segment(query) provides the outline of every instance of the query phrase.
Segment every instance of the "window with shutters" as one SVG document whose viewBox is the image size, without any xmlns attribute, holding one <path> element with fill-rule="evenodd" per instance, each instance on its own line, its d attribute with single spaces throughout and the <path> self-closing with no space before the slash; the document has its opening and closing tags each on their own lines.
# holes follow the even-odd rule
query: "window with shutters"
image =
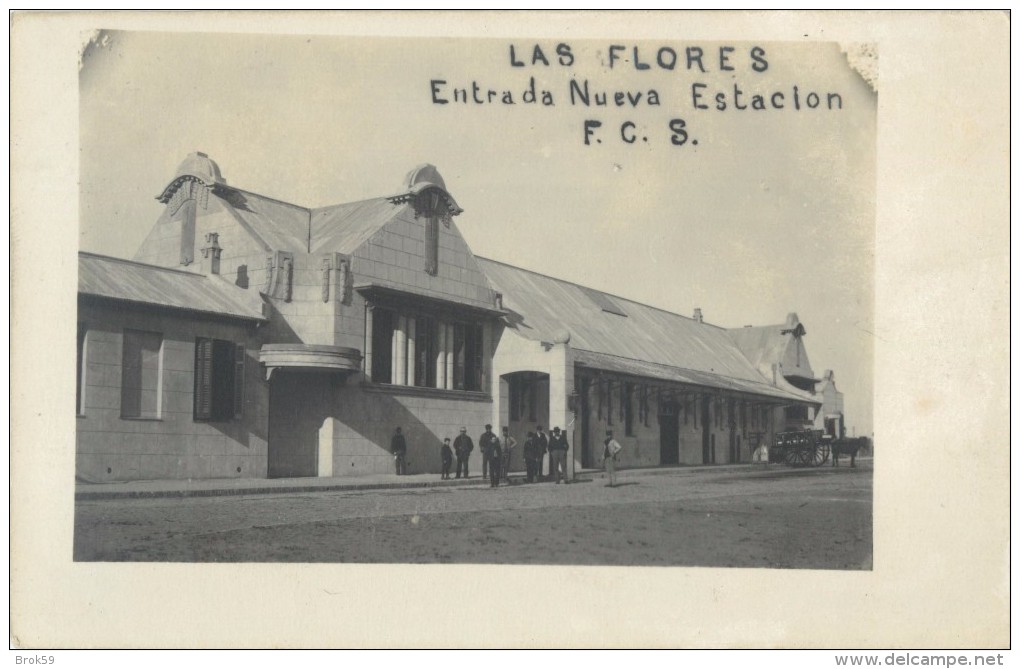
<svg viewBox="0 0 1020 669">
<path fill-rule="evenodd" d="M 242 416 L 244 404 L 244 379 L 245 345 L 219 339 L 197 338 L 196 343 L 195 370 L 194 414 L 195 421 L 223 421 Z"/>
<path fill-rule="evenodd" d="M 121 417 L 126 418 L 157 419 L 161 418 L 162 354 L 162 337 L 160 333 L 126 330 L 123 333 L 121 398 Z"/>
</svg>

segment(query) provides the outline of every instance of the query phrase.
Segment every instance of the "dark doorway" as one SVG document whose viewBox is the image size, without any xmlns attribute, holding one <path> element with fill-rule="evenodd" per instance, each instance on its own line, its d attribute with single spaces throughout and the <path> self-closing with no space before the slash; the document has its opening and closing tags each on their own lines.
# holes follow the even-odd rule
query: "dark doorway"
<svg viewBox="0 0 1020 669">
<path fill-rule="evenodd" d="M 674 413 L 661 415 L 658 418 L 660 430 L 660 464 L 665 465 L 670 465 L 679 464 L 679 425 L 678 414 Z"/>
<path fill-rule="evenodd" d="M 291 477 L 316 477 L 318 470 L 319 429 L 326 414 L 330 392 L 329 376 L 322 374 L 307 374 L 279 371 L 273 375 L 270 385 L 269 435 L 268 444 L 268 478 Z"/>
<path fill-rule="evenodd" d="M 701 409 L 702 420 L 703 464 L 711 464 L 710 436 L 710 417 L 709 402 L 708 398 L 703 398 Z"/>
</svg>

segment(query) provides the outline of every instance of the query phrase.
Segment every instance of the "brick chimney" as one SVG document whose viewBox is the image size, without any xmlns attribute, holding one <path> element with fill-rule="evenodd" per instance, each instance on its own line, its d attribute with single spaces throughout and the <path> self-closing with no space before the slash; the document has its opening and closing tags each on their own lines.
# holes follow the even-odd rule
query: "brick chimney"
<svg viewBox="0 0 1020 669">
<path fill-rule="evenodd" d="M 220 272 L 220 256 L 222 250 L 218 243 L 218 233 L 213 232 L 206 234 L 206 244 L 202 249 L 202 272 L 205 274 L 214 274 L 218 275 Z"/>
<path fill-rule="evenodd" d="M 702 308 L 695 308 L 693 318 L 697 322 L 702 323 L 703 319 Z"/>
</svg>

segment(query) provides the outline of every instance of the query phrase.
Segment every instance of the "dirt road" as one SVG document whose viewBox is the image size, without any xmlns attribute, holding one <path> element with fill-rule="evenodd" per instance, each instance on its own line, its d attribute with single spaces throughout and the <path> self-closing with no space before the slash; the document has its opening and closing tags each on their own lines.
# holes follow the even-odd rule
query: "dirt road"
<svg viewBox="0 0 1020 669">
<path fill-rule="evenodd" d="M 170 499 L 125 499 L 76 502 L 74 558 L 83 561 L 452 563 L 624 565 L 870 569 L 872 564 L 872 472 L 869 462 L 854 468 L 793 470 L 778 466 L 765 470 L 654 470 L 622 472 L 619 486 L 610 489 L 601 478 L 567 485 L 533 484 L 490 489 L 487 485 L 429 489 L 333 492 Z"/>
</svg>

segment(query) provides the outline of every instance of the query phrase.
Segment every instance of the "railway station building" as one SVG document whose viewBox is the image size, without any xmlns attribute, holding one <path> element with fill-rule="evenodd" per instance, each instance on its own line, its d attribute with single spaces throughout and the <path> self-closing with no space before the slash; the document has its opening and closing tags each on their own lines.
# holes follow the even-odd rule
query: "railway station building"
<svg viewBox="0 0 1020 669">
<path fill-rule="evenodd" d="M 408 441 L 408 473 L 440 473 L 440 444 L 465 426 L 476 444 L 485 424 L 508 425 L 520 445 L 537 424 L 567 431 L 571 470 L 599 467 L 606 429 L 623 443 L 622 467 L 742 462 L 779 430 L 811 426 L 826 416 L 819 409 L 835 388 L 831 376 L 815 379 L 804 346 L 805 327 L 793 313 L 778 325 L 729 329 L 706 323 L 699 308 L 687 317 L 473 254 L 455 225 L 461 210 L 434 166 L 413 168 L 394 193 L 369 200 L 318 208 L 299 207 L 229 185 L 214 160 L 197 152 L 188 156 L 157 198 L 165 208 L 132 260 L 79 253 L 76 475 L 82 481 L 209 478 L 334 477 L 394 472 L 389 440 L 399 426 Z M 472 475 L 481 474 L 478 446 L 470 460 Z M 520 447 L 510 461 L 513 471 L 524 470 Z"/>
</svg>

